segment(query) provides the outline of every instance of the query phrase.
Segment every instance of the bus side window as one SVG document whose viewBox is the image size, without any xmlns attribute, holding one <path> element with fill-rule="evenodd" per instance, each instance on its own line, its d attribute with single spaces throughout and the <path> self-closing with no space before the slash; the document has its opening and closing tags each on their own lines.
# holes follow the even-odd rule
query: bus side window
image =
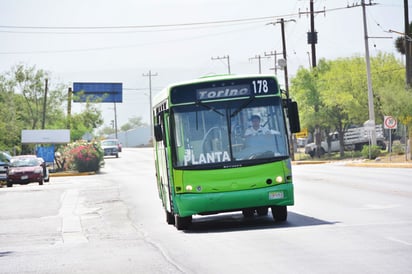
<svg viewBox="0 0 412 274">
<path fill-rule="evenodd" d="M 154 132 L 155 140 L 158 142 L 163 140 L 163 137 L 162 128 L 160 124 L 156 124 L 158 125 L 154 125 Z"/>
<path fill-rule="evenodd" d="M 164 129 L 164 112 L 160 112 L 157 116 L 157 123 L 155 124 L 153 129 L 154 129 L 153 133 L 156 141 L 158 142 L 163 140 L 164 145 L 166 148 L 167 144 L 164 134 L 165 134 Z"/>
</svg>

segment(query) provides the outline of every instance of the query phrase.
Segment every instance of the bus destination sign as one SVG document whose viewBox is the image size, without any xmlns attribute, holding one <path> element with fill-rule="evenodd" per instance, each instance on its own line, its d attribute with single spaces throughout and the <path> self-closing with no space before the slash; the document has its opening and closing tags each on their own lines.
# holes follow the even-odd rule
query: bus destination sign
<svg viewBox="0 0 412 274">
<path fill-rule="evenodd" d="M 267 77 L 260 78 L 248 78 L 208 82 L 173 87 L 171 91 L 171 99 L 173 104 L 201 101 L 224 99 L 240 97 L 258 96 L 267 95 L 274 95 L 279 93 L 278 85 L 275 78 Z"/>
<path fill-rule="evenodd" d="M 250 87 L 249 85 L 237 85 L 235 86 L 226 87 L 212 88 L 200 89 L 196 90 L 197 100 L 207 100 L 224 98 L 233 97 L 248 96 L 251 94 Z"/>
</svg>

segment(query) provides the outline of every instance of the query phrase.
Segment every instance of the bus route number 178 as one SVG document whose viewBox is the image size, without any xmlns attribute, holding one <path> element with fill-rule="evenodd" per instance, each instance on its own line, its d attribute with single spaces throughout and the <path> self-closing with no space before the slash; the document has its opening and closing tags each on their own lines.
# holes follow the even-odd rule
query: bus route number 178
<svg viewBox="0 0 412 274">
<path fill-rule="evenodd" d="M 256 80 L 252 81 L 252 82 L 254 94 L 257 94 L 268 93 L 269 89 L 267 80 Z"/>
</svg>

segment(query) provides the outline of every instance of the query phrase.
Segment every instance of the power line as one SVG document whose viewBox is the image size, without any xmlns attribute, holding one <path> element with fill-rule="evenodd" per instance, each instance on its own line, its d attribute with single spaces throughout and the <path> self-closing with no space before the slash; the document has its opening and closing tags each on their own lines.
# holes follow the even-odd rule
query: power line
<svg viewBox="0 0 412 274">
<path fill-rule="evenodd" d="M 238 22 L 216 25 L 196 25 L 184 27 L 175 28 L 155 29 L 144 29 L 144 27 L 136 29 L 117 30 L 99 29 L 95 30 L 91 29 L 61 29 L 51 30 L 53 29 L 24 30 L 23 31 L 24 27 L 17 29 L 13 28 L 4 30 L 2 30 L 0 25 L 0 33 L 23 34 L 43 34 L 50 35 L 48 34 L 59 35 L 64 35 L 95 34 L 99 35 L 102 34 L 120 34 L 143 33 L 165 32 L 178 31 L 189 31 L 202 29 L 213 28 L 217 28 L 237 26 L 249 24 L 254 24 L 261 23 L 268 20 L 261 21 L 252 21 Z M 3 26 L 6 28 L 8 26 Z"/>
<path fill-rule="evenodd" d="M 194 26 L 217 25 L 238 23 L 251 22 L 256 22 L 276 19 L 285 18 L 298 17 L 303 13 L 299 12 L 297 13 L 292 13 L 288 14 L 246 18 L 226 20 L 207 21 L 199 22 L 178 23 L 170 24 L 144 25 L 134 25 L 112 26 L 34 26 L 24 25 L 20 26 L 14 25 L 0 25 L 0 29 L 11 29 L 42 30 L 115 30 L 138 29 L 148 29 L 171 28 L 178 28 L 190 26 Z M 358 4 L 353 4 L 352 6 L 348 5 L 345 7 L 334 8 L 328 9 L 324 9 L 323 12 L 343 10 L 346 9 L 361 6 Z M 371 3 L 365 5 L 376 5 Z"/>
<path fill-rule="evenodd" d="M 42 50 L 20 51 L 8 51 L 0 52 L 0 55 L 7 54 L 47 54 L 54 53 L 52 54 L 59 53 L 72 53 L 92 51 L 112 50 L 129 48 L 133 48 L 151 45 L 156 44 L 176 42 L 180 42 L 184 41 L 200 39 L 205 37 L 216 36 L 224 35 L 229 33 L 236 32 L 232 30 L 233 31 L 226 31 L 214 33 L 206 35 L 199 35 L 183 39 L 176 39 L 166 40 L 155 42 L 143 42 L 138 44 L 134 44 L 114 46 L 109 46 L 89 48 L 85 48 L 56 50 Z M 235 31 L 243 31 L 247 28 L 242 28 Z"/>
<path fill-rule="evenodd" d="M 147 29 L 166 28 L 170 28 L 191 26 L 214 25 L 233 23 L 249 22 L 266 20 L 273 19 L 280 17 L 296 16 L 296 14 L 288 14 L 290 15 L 274 16 L 270 16 L 238 19 L 210 21 L 198 22 L 182 23 L 170 24 L 146 25 L 138 25 L 116 26 L 27 26 L 5 25 L 0 25 L 0 28 L 13 29 L 22 29 L 45 30 L 108 30 L 131 29 Z"/>
</svg>

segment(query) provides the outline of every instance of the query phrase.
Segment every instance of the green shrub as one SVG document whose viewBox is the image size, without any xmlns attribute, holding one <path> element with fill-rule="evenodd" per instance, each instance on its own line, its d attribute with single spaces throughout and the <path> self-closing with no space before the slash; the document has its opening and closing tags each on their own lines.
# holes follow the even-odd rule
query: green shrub
<svg viewBox="0 0 412 274">
<path fill-rule="evenodd" d="M 403 155 L 405 152 L 404 146 L 402 145 L 400 141 L 394 141 L 392 145 L 392 152 L 395 154 L 399 155 Z"/>
<path fill-rule="evenodd" d="M 381 155 L 381 148 L 378 146 L 374 146 L 364 145 L 363 148 L 361 152 L 363 157 L 366 158 L 375 159 L 379 156 Z"/>
</svg>

